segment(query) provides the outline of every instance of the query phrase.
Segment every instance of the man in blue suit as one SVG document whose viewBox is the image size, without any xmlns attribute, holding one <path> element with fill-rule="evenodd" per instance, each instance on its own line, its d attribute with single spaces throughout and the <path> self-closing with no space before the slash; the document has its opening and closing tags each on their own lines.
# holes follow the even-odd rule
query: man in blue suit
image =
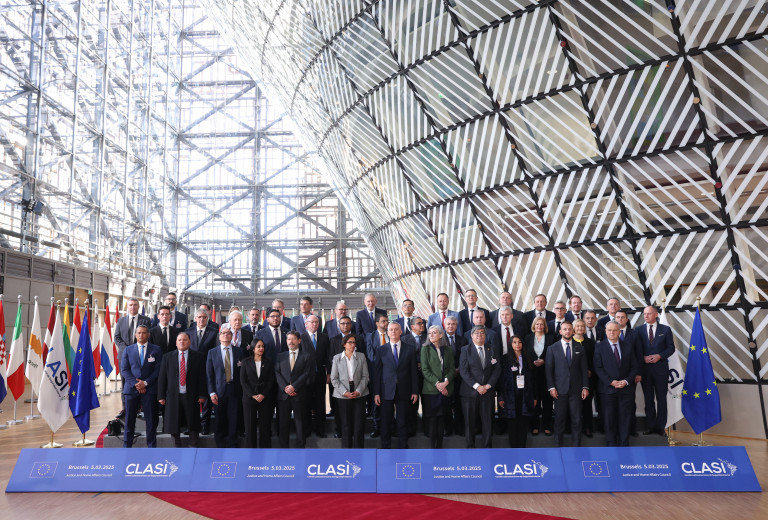
<svg viewBox="0 0 768 520">
<path fill-rule="evenodd" d="M 264 356 L 274 363 L 279 353 L 288 350 L 286 335 L 288 331 L 281 326 L 282 316 L 279 310 L 272 308 L 267 311 L 267 319 L 268 325 L 258 331 L 255 335 L 255 339 L 261 339 L 265 344 L 265 349 Z"/>
<path fill-rule="evenodd" d="M 457 334 L 464 336 L 464 330 L 462 326 L 461 318 L 458 311 L 448 310 L 449 298 L 446 293 L 439 293 L 436 299 L 437 307 L 437 311 L 429 316 L 426 327 L 428 330 L 430 326 L 437 325 L 444 329 L 444 319 L 448 316 L 454 316 L 458 321 Z"/>
<path fill-rule="evenodd" d="M 150 335 L 148 325 L 138 325 L 135 331 L 136 343 L 126 347 L 120 362 L 121 372 L 125 380 L 123 391 L 125 398 L 126 415 L 123 447 L 132 448 L 136 417 L 140 407 L 144 412 L 146 431 L 147 447 L 156 448 L 156 435 L 155 412 L 157 405 L 157 380 L 159 375 L 162 352 L 161 348 L 148 342 Z"/>
<path fill-rule="evenodd" d="M 403 316 L 398 317 L 394 322 L 399 324 L 401 328 L 403 336 L 411 335 L 412 321 L 415 318 L 414 313 L 415 309 L 414 302 L 408 298 L 402 301 L 401 310 Z"/>
<path fill-rule="evenodd" d="M 385 314 L 376 315 L 376 330 L 366 336 L 366 355 L 368 362 L 369 374 L 373 374 L 371 383 L 373 387 L 375 375 L 375 365 L 377 358 L 378 348 L 388 342 L 388 327 L 389 323 L 388 318 Z M 381 432 L 381 422 L 380 418 L 381 410 L 380 406 L 374 401 L 373 393 L 369 393 L 367 404 L 370 415 L 372 420 L 373 428 L 371 435 L 372 438 L 378 437 Z"/>
<path fill-rule="evenodd" d="M 554 430 L 556 447 L 561 447 L 566 427 L 566 422 L 569 415 L 574 448 L 579 447 L 581 439 L 581 428 L 582 402 L 589 394 L 588 364 L 586 351 L 578 342 L 572 341 L 573 333 L 573 327 L 571 323 L 565 321 L 560 328 L 560 334 L 561 340 L 547 347 L 545 362 L 547 388 L 554 401 L 555 421 Z"/>
<path fill-rule="evenodd" d="M 306 332 L 305 322 L 307 318 L 313 314 L 313 301 L 311 297 L 307 296 L 303 296 L 300 300 L 300 314 L 297 315 L 291 318 L 290 326 L 290 330 L 295 330 L 302 334 Z"/>
<path fill-rule="evenodd" d="M 475 312 L 482 312 L 486 318 L 484 323 L 487 327 L 491 328 L 491 317 L 490 312 L 486 309 L 480 308 L 477 304 L 478 298 L 476 290 L 472 289 L 467 289 L 464 293 L 464 298 L 468 307 L 459 312 L 460 322 L 465 333 L 471 330 L 475 324 L 473 318 Z"/>
<path fill-rule="evenodd" d="M 398 449 L 408 449 L 408 435 L 406 418 L 408 414 L 409 403 L 417 403 L 419 390 L 418 386 L 417 363 L 415 350 L 412 344 L 401 342 L 401 330 L 398 323 L 390 323 L 387 330 L 389 342 L 377 348 L 374 372 L 374 403 L 381 407 L 382 426 L 381 439 L 381 449 L 391 449 L 392 425 L 393 419 L 396 413 L 398 433 Z"/>
<path fill-rule="evenodd" d="M 271 308 L 279 311 L 281 318 L 282 316 L 282 321 L 280 326 L 287 331 L 291 330 L 291 320 L 285 316 L 285 305 L 282 299 L 276 299 L 272 301 Z"/>
<path fill-rule="evenodd" d="M 208 391 L 216 412 L 216 427 L 214 435 L 217 448 L 237 448 L 237 435 L 238 415 L 241 409 L 241 391 L 239 371 L 243 354 L 242 348 L 231 346 L 232 334 L 229 324 L 222 324 L 219 330 L 219 345 L 208 352 L 206 368 Z"/>
<path fill-rule="evenodd" d="M 635 336 L 635 347 L 641 361 L 640 368 L 642 375 L 642 386 L 645 402 L 645 410 L 648 427 L 648 431 L 644 432 L 645 436 L 655 432 L 663 436 L 667 420 L 667 404 L 666 400 L 669 374 L 668 358 L 675 352 L 675 348 L 672 331 L 669 326 L 658 323 L 658 312 L 653 306 L 649 306 L 644 309 L 643 315 L 645 324 L 634 330 Z"/>
<path fill-rule="evenodd" d="M 366 336 L 376 330 L 377 315 L 385 315 L 387 314 L 385 310 L 376 307 L 377 299 L 375 295 L 371 293 L 367 293 L 364 298 L 364 302 L 365 308 L 356 313 L 355 324 L 355 332 L 357 335 Z"/>
<path fill-rule="evenodd" d="M 607 446 L 628 446 L 628 442 L 635 401 L 635 377 L 638 372 L 637 358 L 630 343 L 619 339 L 619 325 L 614 321 L 606 322 L 605 329 L 606 339 L 596 345 L 594 357 L 594 366 L 598 379 L 598 388 Z"/>
</svg>

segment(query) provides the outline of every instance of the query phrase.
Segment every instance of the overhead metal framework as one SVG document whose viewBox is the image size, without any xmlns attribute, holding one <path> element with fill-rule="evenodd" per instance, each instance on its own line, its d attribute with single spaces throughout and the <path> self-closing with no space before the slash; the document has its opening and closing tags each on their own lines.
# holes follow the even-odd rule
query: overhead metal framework
<svg viewBox="0 0 768 520">
<path fill-rule="evenodd" d="M 183 292 L 254 299 L 262 295 L 315 293 L 334 297 L 383 285 L 368 247 L 337 197 L 318 172 L 315 153 L 299 145 L 285 112 L 268 101 L 258 83 L 238 64 L 238 58 L 195 2 L 178 0 L 101 0 L 41 1 L 3 0 L 0 6 L 0 246 L 98 270 L 158 287 L 165 285 Z"/>
</svg>

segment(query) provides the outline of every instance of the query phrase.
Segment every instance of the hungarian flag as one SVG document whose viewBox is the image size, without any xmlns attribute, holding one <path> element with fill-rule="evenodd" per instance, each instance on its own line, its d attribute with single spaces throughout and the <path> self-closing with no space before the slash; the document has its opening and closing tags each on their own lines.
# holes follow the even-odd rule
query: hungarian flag
<svg viewBox="0 0 768 520">
<path fill-rule="evenodd" d="M 17 314 L 14 327 L 14 332 L 7 369 L 7 382 L 8 388 L 13 395 L 14 400 L 18 400 L 24 393 L 24 348 L 22 336 L 22 306 L 20 300 L 18 303 Z"/>
<path fill-rule="evenodd" d="M 35 301 L 33 320 L 31 328 L 27 360 L 25 374 L 30 383 L 35 394 L 39 394 L 39 386 L 42 375 L 44 362 L 43 359 L 43 346 L 41 342 L 41 335 L 39 309 L 38 302 Z"/>
<path fill-rule="evenodd" d="M 69 338 L 69 307 L 65 303 L 63 320 L 61 332 L 62 330 L 66 367 L 68 374 L 69 382 L 71 382 L 71 375 L 74 359 L 74 355 Z"/>
<path fill-rule="evenodd" d="M 38 400 L 38 411 L 54 433 L 66 422 L 69 416 L 69 384 L 67 370 L 62 322 L 57 311 L 46 362 L 40 385 L 40 392 Z"/>
<path fill-rule="evenodd" d="M 112 360 L 114 361 L 114 365 L 118 374 L 120 373 L 119 362 L 119 354 L 117 345 L 114 343 L 113 336 L 110 323 L 107 321 L 107 327 L 109 331 L 110 341 L 112 348 Z M 119 311 L 117 303 L 116 304 L 114 320 L 115 325 L 117 325 L 119 318 Z"/>
<path fill-rule="evenodd" d="M 52 336 L 54 328 L 56 317 L 55 308 L 51 300 L 51 306 L 43 346 L 43 366 L 45 366 L 48 351 L 52 342 Z"/>
<path fill-rule="evenodd" d="M 101 355 L 101 328 L 99 324 L 99 318 L 97 302 L 94 302 L 92 335 L 91 336 L 92 353 L 95 377 L 99 378 L 101 371 L 101 363 L 100 359 Z"/>
<path fill-rule="evenodd" d="M 2 295 L 0 295 L 0 402 L 2 402 L 7 394 L 6 380 L 7 370 L 7 355 L 5 339 L 5 327 L 3 306 Z"/>
<path fill-rule="evenodd" d="M 69 408 L 81 432 L 84 433 L 90 429 L 90 410 L 99 407 L 99 403 L 94 382 L 95 377 L 90 338 L 88 327 L 88 314 L 86 309 L 75 357 L 73 374 L 69 394 Z"/>
</svg>

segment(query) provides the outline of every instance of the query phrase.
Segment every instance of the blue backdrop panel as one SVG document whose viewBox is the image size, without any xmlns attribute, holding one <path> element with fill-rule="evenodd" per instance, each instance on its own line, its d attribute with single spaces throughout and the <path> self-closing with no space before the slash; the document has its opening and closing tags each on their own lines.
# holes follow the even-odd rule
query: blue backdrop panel
<svg viewBox="0 0 768 520">
<path fill-rule="evenodd" d="M 376 450 L 358 450 L 326 449 L 322 450 L 280 449 L 199 449 L 190 491 L 220 491 L 311 492 L 376 493 Z"/>
<path fill-rule="evenodd" d="M 727 447 L 686 447 L 562 448 L 561 452 L 569 491 L 584 492 L 607 491 L 615 492 L 628 491 L 761 491 L 760 486 L 744 447 Z"/>
<path fill-rule="evenodd" d="M 378 450 L 378 493 L 503 493 L 526 492 L 567 492 L 566 482 L 559 450 L 553 449 L 483 449 L 469 450 L 448 449 L 444 450 Z"/>
<path fill-rule="evenodd" d="M 188 490 L 188 483 L 192 476 L 197 449 L 160 450 L 144 448 L 122 449 L 86 449 L 68 448 L 64 449 L 22 449 L 6 489 L 7 492 L 57 492 L 61 491 L 86 492 L 122 492 L 169 491 Z"/>
</svg>

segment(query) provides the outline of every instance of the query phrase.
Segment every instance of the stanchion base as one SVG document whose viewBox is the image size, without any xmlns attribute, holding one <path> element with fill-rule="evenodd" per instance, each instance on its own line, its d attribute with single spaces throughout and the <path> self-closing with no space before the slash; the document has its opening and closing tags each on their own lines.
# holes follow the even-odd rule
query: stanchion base
<svg viewBox="0 0 768 520">
<path fill-rule="evenodd" d="M 38 399 L 36 398 L 32 399 L 25 399 L 24 403 L 37 403 L 38 401 Z"/>
<path fill-rule="evenodd" d="M 94 441 L 87 439 L 80 439 L 80 440 L 73 442 L 73 446 L 78 447 L 85 447 L 94 445 L 95 443 Z"/>
<path fill-rule="evenodd" d="M 10 420 L 6 422 L 9 426 L 18 425 L 16 424 L 21 424 L 25 421 L 19 420 Z"/>
<path fill-rule="evenodd" d="M 41 448 L 61 448 L 64 446 L 60 443 L 55 442 L 51 442 L 41 446 Z"/>
<path fill-rule="evenodd" d="M 712 446 L 712 444 L 707 442 L 703 440 L 699 440 L 701 441 L 697 441 L 691 444 L 691 446 Z"/>
<path fill-rule="evenodd" d="M 668 438 L 668 445 L 671 446 L 676 446 L 681 444 L 681 442 L 680 441 Z"/>
<path fill-rule="evenodd" d="M 0 424 L 0 430 L 3 430 L 8 428 L 8 426 L 4 424 Z"/>
<path fill-rule="evenodd" d="M 25 420 L 28 421 L 40 419 L 40 415 L 29 415 L 24 417 Z"/>
</svg>

